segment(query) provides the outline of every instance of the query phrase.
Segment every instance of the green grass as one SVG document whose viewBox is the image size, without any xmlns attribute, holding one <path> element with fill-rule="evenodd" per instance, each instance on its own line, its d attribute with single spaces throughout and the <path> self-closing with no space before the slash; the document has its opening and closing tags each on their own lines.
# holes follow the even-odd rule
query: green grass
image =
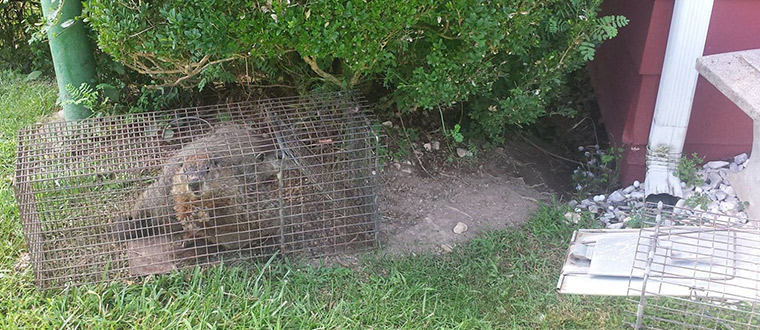
<svg viewBox="0 0 760 330">
<path fill-rule="evenodd" d="M 452 253 L 438 256 L 422 255 L 389 259 L 370 254 L 365 255 L 357 267 L 306 267 L 301 264 L 278 261 L 241 268 L 216 267 L 183 271 L 164 276 L 152 277 L 131 285 L 121 283 L 73 288 L 61 291 L 41 292 L 34 288 L 31 271 L 16 273 L 12 268 L 19 254 L 25 249 L 16 207 L 10 187 L 16 129 L 35 121 L 37 117 L 54 110 L 55 88 L 51 82 L 24 82 L 22 76 L 0 71 L 0 133 L 2 137 L 0 201 L 0 328 L 199 328 L 203 329 L 312 328 L 384 329 L 388 328 L 469 329 L 507 328 L 580 329 L 621 328 L 624 316 L 620 310 L 631 306 L 616 298 L 561 296 L 554 292 L 564 252 L 573 229 L 563 223 L 563 209 L 547 206 L 541 207 L 523 228 L 492 232 L 456 249 Z"/>
</svg>

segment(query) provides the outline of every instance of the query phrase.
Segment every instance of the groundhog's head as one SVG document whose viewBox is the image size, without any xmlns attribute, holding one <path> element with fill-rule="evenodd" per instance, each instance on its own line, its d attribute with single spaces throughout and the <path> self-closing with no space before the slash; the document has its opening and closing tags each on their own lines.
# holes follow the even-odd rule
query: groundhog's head
<svg viewBox="0 0 760 330">
<path fill-rule="evenodd" d="M 198 197 L 211 192 L 214 188 L 213 182 L 219 177 L 219 160 L 217 156 L 206 154 L 196 154 L 185 157 L 182 166 L 174 178 L 175 189 L 179 189 Z"/>
</svg>

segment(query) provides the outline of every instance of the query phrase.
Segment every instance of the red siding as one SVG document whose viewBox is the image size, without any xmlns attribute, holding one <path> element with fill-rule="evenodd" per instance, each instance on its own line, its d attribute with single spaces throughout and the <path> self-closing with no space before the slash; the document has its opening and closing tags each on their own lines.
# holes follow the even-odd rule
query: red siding
<svg viewBox="0 0 760 330">
<path fill-rule="evenodd" d="M 596 59 L 588 66 L 607 130 L 613 143 L 626 146 L 626 152 L 622 161 L 621 180 L 625 183 L 644 179 L 646 147 L 654 109 L 673 7 L 673 0 L 651 0 L 641 1 L 619 0 L 606 0 L 603 6 L 603 14 L 626 15 L 632 22 L 620 31 L 619 36 L 600 47 Z M 709 159 L 725 159 L 742 152 L 749 152 L 752 140 L 752 122 L 743 112 L 706 81 L 700 78 L 697 88 L 684 150 L 688 154 L 695 152 Z M 705 55 L 756 48 L 760 47 L 760 0 L 715 0 L 705 51 Z"/>
</svg>

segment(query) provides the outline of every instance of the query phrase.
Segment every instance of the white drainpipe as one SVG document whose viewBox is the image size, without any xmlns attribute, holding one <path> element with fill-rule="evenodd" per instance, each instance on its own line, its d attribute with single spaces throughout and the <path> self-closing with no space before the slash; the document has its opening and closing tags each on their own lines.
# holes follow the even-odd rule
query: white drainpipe
<svg viewBox="0 0 760 330">
<path fill-rule="evenodd" d="M 683 196 L 680 181 L 674 174 L 681 156 L 688 126 L 698 75 L 695 67 L 697 58 L 702 56 L 704 48 L 714 0 L 675 0 L 667 45 L 650 134 L 647 152 L 647 170 L 645 182 L 645 191 L 647 196 L 657 194 L 667 194 L 679 197 Z"/>
</svg>

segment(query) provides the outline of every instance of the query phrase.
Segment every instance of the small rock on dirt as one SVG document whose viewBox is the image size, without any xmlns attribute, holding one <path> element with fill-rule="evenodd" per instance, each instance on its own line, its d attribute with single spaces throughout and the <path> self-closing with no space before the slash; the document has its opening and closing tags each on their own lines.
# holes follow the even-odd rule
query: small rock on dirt
<svg viewBox="0 0 760 330">
<path fill-rule="evenodd" d="M 386 121 L 382 123 L 383 126 L 391 128 L 393 127 L 393 123 L 390 121 Z"/>
<path fill-rule="evenodd" d="M 456 234 L 461 234 L 467 231 L 468 230 L 468 226 L 464 223 L 462 222 L 458 222 L 453 229 L 453 232 Z"/>
<path fill-rule="evenodd" d="M 444 252 L 449 253 L 453 251 L 453 247 L 451 245 L 444 243 L 445 244 L 441 244 L 440 247 Z"/>
<path fill-rule="evenodd" d="M 423 144 L 424 149 L 429 152 L 430 151 L 432 151 L 432 144 L 430 143 L 427 143 Z"/>
<path fill-rule="evenodd" d="M 430 142 L 431 144 L 432 149 L 437 151 L 438 150 L 440 149 L 440 142 L 434 140 Z"/>
<path fill-rule="evenodd" d="M 469 157 L 473 156 L 472 152 L 462 148 L 457 148 L 456 150 L 457 154 L 460 158 Z"/>
</svg>

